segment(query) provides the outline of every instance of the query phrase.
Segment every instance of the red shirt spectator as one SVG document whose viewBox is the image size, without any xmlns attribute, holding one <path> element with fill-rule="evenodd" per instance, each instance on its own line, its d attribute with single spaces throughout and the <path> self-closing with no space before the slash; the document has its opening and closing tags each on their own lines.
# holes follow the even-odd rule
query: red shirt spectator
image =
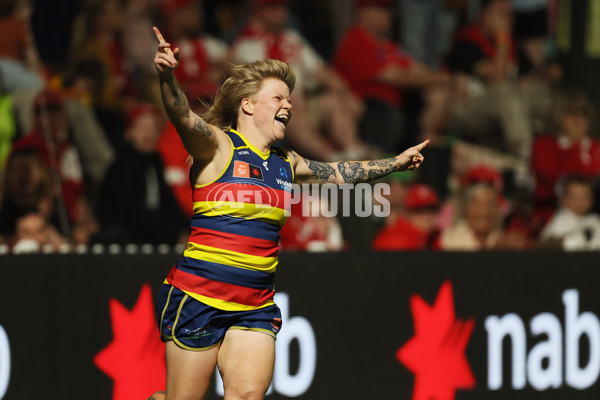
<svg viewBox="0 0 600 400">
<path fill-rule="evenodd" d="M 377 234 L 372 244 L 373 249 L 383 251 L 418 250 L 438 249 L 437 238 L 437 210 L 439 206 L 439 198 L 432 188 L 427 185 L 421 184 L 417 184 L 411 186 L 408 190 L 406 201 L 407 215 L 396 218 L 395 221 L 381 229 Z"/>
<path fill-rule="evenodd" d="M 390 67 L 399 67 L 405 70 L 409 70 L 413 62 L 412 58 L 403 52 L 398 44 L 388 40 L 380 39 L 372 35 L 365 29 L 359 26 L 354 26 L 347 33 L 341 42 L 334 61 L 335 68 L 347 81 L 357 95 L 364 99 L 369 98 L 377 98 L 398 106 L 403 102 L 402 91 L 396 87 L 381 81 L 376 78 L 384 70 Z"/>
<path fill-rule="evenodd" d="M 480 24 L 471 24 L 464 27 L 457 33 L 453 48 L 446 61 L 449 68 L 453 71 L 457 71 L 472 75 L 477 75 L 476 65 L 482 60 L 493 61 L 497 54 L 497 44 L 495 38 L 485 34 Z M 517 60 L 517 48 L 512 37 L 507 37 L 509 47 L 508 58 L 509 64 L 514 67 Z"/>
<path fill-rule="evenodd" d="M 189 167 L 186 163 L 186 160 L 189 155 L 185 149 L 173 125 L 168 122 L 163 130 L 158 145 L 158 149 L 164 165 L 164 173 L 166 182 L 171 189 L 183 213 L 190 218 L 193 214 L 192 197 L 192 191 L 189 176 Z"/>
<path fill-rule="evenodd" d="M 596 139 L 587 137 L 579 141 L 573 141 L 564 136 L 558 138 L 553 135 L 544 135 L 537 138 L 534 143 L 532 159 L 535 182 L 534 199 L 534 207 L 537 216 L 545 222 L 551 217 L 555 209 L 556 195 L 556 185 L 560 180 L 568 175 L 575 174 L 591 177 L 600 173 L 600 145 Z"/>
</svg>

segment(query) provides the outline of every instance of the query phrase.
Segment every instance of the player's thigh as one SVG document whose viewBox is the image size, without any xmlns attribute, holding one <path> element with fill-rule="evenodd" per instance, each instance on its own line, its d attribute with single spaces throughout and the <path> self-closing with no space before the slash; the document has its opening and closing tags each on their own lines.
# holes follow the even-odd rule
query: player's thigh
<svg viewBox="0 0 600 400">
<path fill-rule="evenodd" d="M 206 397 L 216 365 L 217 357 L 219 350 L 219 345 L 206 350 L 196 351 L 183 349 L 171 340 L 166 345 L 167 380 L 166 385 L 166 396 L 165 400 L 202 400 Z"/>
<path fill-rule="evenodd" d="M 248 330 L 230 329 L 226 334 L 219 351 L 218 361 L 219 369 L 223 379 L 226 400 L 243 398 L 252 399 L 262 399 L 272 381 L 275 358 L 275 341 L 273 337 L 265 333 Z"/>
</svg>

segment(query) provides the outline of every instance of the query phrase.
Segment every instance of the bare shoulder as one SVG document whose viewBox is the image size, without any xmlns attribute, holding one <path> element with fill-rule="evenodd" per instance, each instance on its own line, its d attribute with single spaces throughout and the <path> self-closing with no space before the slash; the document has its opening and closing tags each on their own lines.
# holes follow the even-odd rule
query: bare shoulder
<svg viewBox="0 0 600 400">
<path fill-rule="evenodd" d="M 191 182 L 195 185 L 203 185 L 214 181 L 219 178 L 227 167 L 231 159 L 232 147 L 229 137 L 224 131 L 214 126 L 210 125 L 211 133 L 214 137 L 215 148 L 210 152 L 210 156 L 204 157 L 193 157 L 193 161 L 190 172 Z"/>
<path fill-rule="evenodd" d="M 286 154 L 293 168 L 295 169 L 298 162 L 298 160 L 300 160 L 303 158 L 297 154 L 294 150 L 283 148 L 285 149 L 282 149 Z"/>
</svg>

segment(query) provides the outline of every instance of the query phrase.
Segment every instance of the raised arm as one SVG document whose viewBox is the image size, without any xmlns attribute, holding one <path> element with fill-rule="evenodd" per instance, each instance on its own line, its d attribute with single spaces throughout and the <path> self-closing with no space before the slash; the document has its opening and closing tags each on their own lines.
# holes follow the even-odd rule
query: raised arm
<svg viewBox="0 0 600 400">
<path fill-rule="evenodd" d="M 164 106 L 170 120 L 176 129 L 188 153 L 197 159 L 212 159 L 220 142 L 226 140 L 222 131 L 218 128 L 207 123 L 190 109 L 188 100 L 179 85 L 174 73 L 179 61 L 179 48 L 171 49 L 171 45 L 165 41 L 160 31 L 154 26 L 154 31 L 159 42 L 154 62 L 159 75 L 160 88 Z"/>
<path fill-rule="evenodd" d="M 410 148 L 395 157 L 377 160 L 357 161 L 352 161 L 322 162 L 306 159 L 294 152 L 290 150 L 290 157 L 295 173 L 295 183 L 333 183 L 337 184 L 346 183 L 357 183 L 370 181 L 387 175 L 393 172 L 398 171 L 413 170 L 419 168 L 424 159 L 420 151 L 430 142 L 427 140 L 418 145 Z"/>
</svg>

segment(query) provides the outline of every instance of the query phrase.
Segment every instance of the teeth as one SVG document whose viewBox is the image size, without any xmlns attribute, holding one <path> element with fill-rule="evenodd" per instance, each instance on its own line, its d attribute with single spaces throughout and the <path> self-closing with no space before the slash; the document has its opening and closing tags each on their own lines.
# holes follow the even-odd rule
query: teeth
<svg viewBox="0 0 600 400">
<path fill-rule="evenodd" d="M 289 117 L 288 115 L 277 115 L 275 119 L 281 122 L 286 123 L 288 121 Z"/>
</svg>

